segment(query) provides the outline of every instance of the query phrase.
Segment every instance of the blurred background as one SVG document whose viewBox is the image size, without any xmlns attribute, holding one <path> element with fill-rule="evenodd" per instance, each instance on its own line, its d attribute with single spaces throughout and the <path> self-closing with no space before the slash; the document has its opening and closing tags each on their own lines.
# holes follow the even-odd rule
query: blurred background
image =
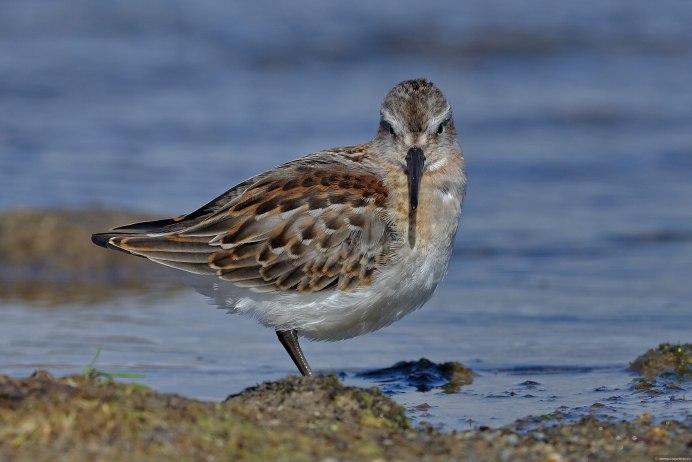
<svg viewBox="0 0 692 462">
<path fill-rule="evenodd" d="M 164 0 L 95 2 L 89 0 L 0 2 L 0 238 L 0 287 L 0 372 L 24 373 L 40 366 L 70 372 L 87 363 L 97 346 L 103 346 L 106 367 L 142 370 L 155 387 L 205 397 L 222 397 L 230 388 L 218 388 L 220 374 L 231 389 L 293 371 L 271 333 L 247 320 L 205 307 L 201 296 L 169 286 L 164 275 L 91 246 L 88 235 L 136 217 L 160 217 L 188 212 L 246 178 L 285 161 L 320 149 L 366 142 L 376 133 L 380 100 L 400 80 L 426 76 L 438 85 L 451 102 L 468 167 L 469 189 L 450 274 L 426 308 L 377 334 L 337 344 L 307 344 L 315 368 L 360 370 L 425 355 L 437 360 L 458 359 L 486 372 L 538 365 L 597 368 L 617 383 L 627 380 L 621 368 L 638 354 L 662 341 L 690 341 L 692 318 L 692 3 L 676 0 L 549 1 L 357 1 L 333 3 L 303 0 L 292 3 Z M 574 371 L 568 382 L 590 384 L 598 379 Z M 125 297 L 110 298 L 118 283 L 127 290 Z M 503 393 L 514 383 L 510 377 L 496 387 Z M 402 349 L 404 333 L 418 340 Z"/>
</svg>

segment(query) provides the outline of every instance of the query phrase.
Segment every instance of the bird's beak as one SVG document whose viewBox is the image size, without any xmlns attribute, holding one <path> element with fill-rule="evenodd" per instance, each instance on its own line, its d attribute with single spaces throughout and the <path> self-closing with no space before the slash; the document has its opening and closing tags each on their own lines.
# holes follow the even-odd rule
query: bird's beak
<svg viewBox="0 0 692 462">
<path fill-rule="evenodd" d="M 425 159 L 426 159 L 421 148 L 417 147 L 412 147 L 408 152 L 406 156 L 408 183 L 409 188 L 410 210 L 415 211 L 418 205 L 418 198 L 420 182 L 423 171 Z"/>
</svg>

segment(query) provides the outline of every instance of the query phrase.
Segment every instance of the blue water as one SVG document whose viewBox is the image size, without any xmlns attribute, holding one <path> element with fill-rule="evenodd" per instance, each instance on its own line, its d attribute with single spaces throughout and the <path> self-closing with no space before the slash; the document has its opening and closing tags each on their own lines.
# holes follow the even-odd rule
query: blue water
<svg viewBox="0 0 692 462">
<path fill-rule="evenodd" d="M 389 87 L 402 80 L 425 75 L 440 86 L 452 104 L 469 170 L 469 190 L 449 275 L 427 307 L 381 332 L 344 342 L 304 345 L 314 369 L 354 373 L 424 356 L 436 361 L 458 360 L 479 371 L 475 383 L 462 395 L 407 393 L 396 398 L 405 404 L 432 403 L 429 419 L 457 429 L 472 423 L 498 425 L 529 414 L 590 405 L 602 397 L 602 389 L 624 390 L 631 379 L 624 369 L 629 361 L 660 342 L 692 340 L 692 98 L 692 3 L 682 1 L 486 2 L 352 2 L 330 5 L 305 0 L 283 7 L 267 2 L 184 1 L 114 2 L 29 0 L 0 3 L 0 210 L 22 207 L 79 207 L 93 204 L 169 215 L 190 211 L 243 179 L 292 158 L 324 148 L 368 141 L 377 129 L 379 103 Z M 100 344 L 103 369 L 143 371 L 145 382 L 161 390 L 217 400 L 246 386 L 294 372 L 271 331 L 205 306 L 204 300 L 193 292 L 167 297 L 155 292 L 96 306 L 73 306 L 45 309 L 4 302 L 0 324 L 0 373 L 26 374 L 39 365 L 60 373 L 80 371 Z M 632 398 L 614 414 L 627 417 L 646 412 L 679 418 L 689 414 L 689 401 L 651 403 Z M 492 396 L 527 380 L 539 382 L 546 390 L 544 398 L 494 400 Z M 564 374 L 543 374 L 532 366 L 564 367 Z"/>
</svg>

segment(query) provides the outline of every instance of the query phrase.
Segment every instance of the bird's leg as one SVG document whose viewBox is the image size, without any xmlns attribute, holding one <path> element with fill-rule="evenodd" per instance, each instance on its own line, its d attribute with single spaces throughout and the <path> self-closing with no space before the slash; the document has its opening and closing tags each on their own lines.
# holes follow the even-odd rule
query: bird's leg
<svg viewBox="0 0 692 462">
<path fill-rule="evenodd" d="M 303 376 L 311 376 L 312 372 L 299 344 L 298 336 L 296 330 L 289 330 L 285 331 L 276 331 L 278 338 L 297 367 Z"/>
</svg>

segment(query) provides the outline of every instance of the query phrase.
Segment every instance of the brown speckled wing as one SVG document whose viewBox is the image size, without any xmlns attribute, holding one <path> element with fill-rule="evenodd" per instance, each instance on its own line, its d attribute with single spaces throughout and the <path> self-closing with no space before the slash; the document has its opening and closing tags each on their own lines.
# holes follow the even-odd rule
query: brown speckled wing
<svg viewBox="0 0 692 462">
<path fill-rule="evenodd" d="M 321 153 L 291 162 L 242 184 L 242 193 L 235 192 L 237 187 L 190 215 L 167 222 L 157 230 L 138 225 L 148 234 L 133 234 L 111 237 L 109 244 L 166 265 L 201 274 L 214 274 L 241 287 L 249 287 L 256 291 L 296 291 L 308 293 L 335 287 L 345 291 L 369 286 L 377 269 L 387 264 L 402 238 L 394 235 L 384 211 L 388 193 L 381 182 L 361 165 L 363 153 L 356 148 L 341 149 L 338 153 Z M 131 225 L 123 230 L 139 229 L 137 225 Z"/>
</svg>

